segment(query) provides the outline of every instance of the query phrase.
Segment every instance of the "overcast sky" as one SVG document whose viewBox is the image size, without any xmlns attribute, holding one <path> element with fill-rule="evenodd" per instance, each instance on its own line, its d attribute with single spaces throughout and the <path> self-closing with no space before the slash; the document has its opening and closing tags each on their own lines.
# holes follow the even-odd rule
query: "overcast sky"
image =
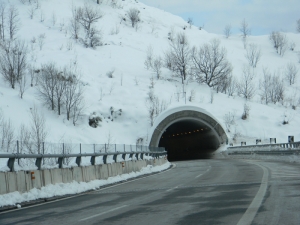
<svg viewBox="0 0 300 225">
<path fill-rule="evenodd" d="M 300 17 L 300 0 L 140 0 L 140 2 L 150 6 L 156 7 L 182 17 L 186 20 L 189 18 L 193 18 L 194 25 L 199 26 L 204 26 L 204 28 L 207 32 L 222 34 L 225 26 L 229 24 L 232 26 L 232 33 L 239 33 L 239 28 L 243 19 L 245 19 L 251 29 L 251 35 L 259 35 L 268 34 L 272 31 L 296 32 L 296 22 Z"/>
</svg>

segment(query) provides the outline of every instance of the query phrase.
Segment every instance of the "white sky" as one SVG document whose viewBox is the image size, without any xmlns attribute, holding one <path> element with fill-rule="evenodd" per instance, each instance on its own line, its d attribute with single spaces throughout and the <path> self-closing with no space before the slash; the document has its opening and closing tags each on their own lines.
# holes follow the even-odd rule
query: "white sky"
<svg viewBox="0 0 300 225">
<path fill-rule="evenodd" d="M 203 27 L 206 31 L 214 33 L 222 34 L 225 26 L 231 24 L 233 33 L 238 33 L 241 22 L 245 17 L 252 31 L 251 35 L 259 35 L 268 34 L 273 30 L 296 33 L 296 22 L 300 17 L 299 11 L 300 9 L 300 0 L 216 0 L 174 0 L 170 1 L 152 0 L 141 0 L 139 1 L 147 5 L 159 8 L 182 17 L 186 20 L 189 18 L 193 18 L 194 25 Z"/>
</svg>

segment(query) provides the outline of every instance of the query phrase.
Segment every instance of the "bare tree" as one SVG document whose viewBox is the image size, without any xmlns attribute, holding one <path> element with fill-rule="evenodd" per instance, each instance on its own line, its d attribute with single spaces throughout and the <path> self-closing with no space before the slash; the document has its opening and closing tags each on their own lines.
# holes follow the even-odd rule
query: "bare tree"
<svg viewBox="0 0 300 225">
<path fill-rule="evenodd" d="M 14 90 L 15 86 L 15 85 L 22 76 L 24 76 L 26 70 L 27 62 L 27 46 L 26 46 L 24 41 L 20 41 L 16 40 L 17 41 L 6 41 L 2 43 L 2 47 L 0 57 L 0 71 L 5 81 L 7 81 Z"/>
<path fill-rule="evenodd" d="M 161 69 L 163 65 L 161 57 L 158 57 L 154 59 L 152 67 L 153 71 L 156 73 L 157 79 L 160 79 L 161 75 Z"/>
<path fill-rule="evenodd" d="M 231 126 L 235 125 L 235 113 L 231 112 L 229 112 L 225 114 L 223 118 L 226 128 L 227 132 L 230 132 Z"/>
<path fill-rule="evenodd" d="M 297 24 L 296 28 L 297 32 L 299 32 L 300 34 L 300 19 L 297 20 Z"/>
<path fill-rule="evenodd" d="M 64 96 L 64 103 L 66 111 L 67 116 L 67 120 L 70 120 L 73 116 L 73 123 L 75 126 L 77 119 L 75 119 L 74 118 L 78 118 L 78 117 L 83 109 L 84 101 L 84 96 L 83 98 L 84 91 L 78 75 L 74 74 L 72 74 L 69 70 L 68 73 L 65 93 Z"/>
<path fill-rule="evenodd" d="M 80 11 L 78 11 L 74 6 L 72 9 L 72 18 L 70 20 L 70 29 L 71 37 L 75 39 L 76 40 L 80 39 L 79 38 L 80 26 L 79 19 L 80 21 Z"/>
<path fill-rule="evenodd" d="M 226 25 L 224 29 L 224 34 L 226 38 L 229 38 L 230 37 L 232 33 L 231 29 L 231 25 L 229 24 L 230 25 Z"/>
<path fill-rule="evenodd" d="M 38 42 L 40 50 L 42 50 L 43 46 L 44 46 L 45 42 L 46 35 L 44 34 L 40 34 L 38 37 Z"/>
<path fill-rule="evenodd" d="M 265 68 L 263 71 L 263 78 L 261 82 L 260 80 L 260 86 L 259 86 L 261 91 L 260 94 L 262 102 L 266 104 L 270 103 L 271 102 L 275 104 L 278 102 L 282 102 L 284 99 L 285 92 L 284 83 L 280 76 L 275 74 L 273 75 Z"/>
<path fill-rule="evenodd" d="M 188 23 L 191 30 L 192 25 L 194 25 L 193 18 L 189 17 L 191 18 L 188 18 L 187 24 Z"/>
<path fill-rule="evenodd" d="M 237 85 L 237 91 L 239 95 L 243 97 L 247 100 L 249 100 L 254 96 L 255 92 L 255 85 L 253 80 L 254 76 L 254 73 L 249 66 L 244 66 L 243 70 L 243 74 L 240 80 Z"/>
<path fill-rule="evenodd" d="M 27 10 L 30 19 L 34 19 L 33 18 L 36 12 L 36 10 L 35 6 L 32 5 L 28 10 L 28 12 Z"/>
<path fill-rule="evenodd" d="M 228 75 L 230 75 L 232 68 L 231 64 L 227 61 L 226 56 L 226 49 L 220 47 L 220 43 L 218 39 L 213 39 L 210 44 L 205 44 L 199 48 L 199 51 L 194 47 L 192 51 L 193 72 L 198 82 L 207 84 L 210 87 L 218 86 L 222 82 L 226 79 Z"/>
<path fill-rule="evenodd" d="M 263 77 L 259 84 L 259 87 L 261 91 L 260 93 L 261 99 L 261 101 L 265 103 L 266 105 L 271 102 L 272 88 L 272 76 L 267 69 L 268 68 L 264 68 L 263 71 Z"/>
<path fill-rule="evenodd" d="M 147 70 L 150 70 L 148 69 L 152 68 L 153 58 L 153 48 L 150 44 L 147 49 L 147 54 L 146 59 L 144 63 L 144 66 L 145 64 Z"/>
<path fill-rule="evenodd" d="M 2 120 L 1 129 L 1 149 L 6 150 L 6 152 L 10 152 L 12 151 L 11 147 L 15 137 L 14 129 L 10 119 L 8 120 Z"/>
<path fill-rule="evenodd" d="M 79 16 L 79 22 L 83 27 L 86 33 L 88 34 L 91 32 L 92 24 L 93 24 L 99 20 L 103 16 L 101 12 L 92 6 L 86 3 L 85 3 L 83 7 L 78 8 L 77 10 L 78 15 L 76 14 L 75 13 L 75 18 L 78 16 Z"/>
<path fill-rule="evenodd" d="M 58 75 L 59 73 L 54 63 L 50 63 L 48 64 L 42 65 L 41 74 L 38 80 L 38 86 L 37 86 L 39 98 L 44 102 L 44 104 L 48 106 L 51 110 L 55 110 L 56 106 L 55 101 L 55 91 L 58 80 Z"/>
<path fill-rule="evenodd" d="M 254 68 L 256 68 L 257 64 L 259 61 L 261 57 L 261 49 L 255 44 L 249 44 L 249 45 L 246 49 L 246 57 L 248 61 L 250 66 Z"/>
<path fill-rule="evenodd" d="M 23 75 L 19 78 L 18 82 L 19 86 L 19 93 L 21 100 L 23 97 L 24 93 L 27 88 L 27 79 L 26 74 L 21 74 Z"/>
<path fill-rule="evenodd" d="M 275 32 L 273 31 L 270 35 L 269 37 L 273 45 L 276 50 L 276 51 L 279 55 L 283 56 L 287 48 L 288 41 L 287 40 L 286 35 L 283 34 L 279 32 Z"/>
<path fill-rule="evenodd" d="M 242 33 L 242 38 L 245 39 L 251 34 L 251 29 L 250 29 L 248 24 L 244 18 L 243 21 L 242 20 L 240 30 Z"/>
<path fill-rule="evenodd" d="M 182 84 L 187 79 L 190 63 L 191 56 L 190 55 L 190 48 L 186 35 L 183 33 L 178 33 L 173 41 L 170 41 L 170 50 L 166 53 L 165 54 L 165 61 L 169 63 L 168 68 L 175 72 L 175 75 L 179 76 L 182 80 Z"/>
<path fill-rule="evenodd" d="M 227 82 L 227 84 L 225 94 L 228 94 L 228 96 L 233 96 L 236 91 L 237 87 L 237 83 L 233 76 L 231 75 L 229 75 L 226 80 Z"/>
<path fill-rule="evenodd" d="M 296 66 L 294 65 L 296 64 L 290 63 L 289 63 L 286 68 L 285 75 L 286 78 L 290 85 L 294 84 L 297 76 L 298 70 Z"/>
<path fill-rule="evenodd" d="M 19 29 L 19 17 L 18 19 L 19 13 L 17 9 L 14 5 L 12 5 L 9 7 L 8 14 L 8 28 L 11 41 L 12 39 L 13 41 L 16 34 L 16 33 Z"/>
<path fill-rule="evenodd" d="M 5 33 L 6 25 L 5 27 L 6 19 L 6 6 L 2 1 L 0 4 L 0 39 L 4 40 L 5 38 Z"/>
<path fill-rule="evenodd" d="M 140 20 L 140 11 L 138 9 L 134 8 L 130 8 L 127 12 L 127 16 L 131 23 L 132 27 L 135 27 Z"/>
<path fill-rule="evenodd" d="M 34 107 L 30 109 L 31 124 L 30 128 L 31 138 L 33 142 L 33 144 L 35 148 L 34 153 L 40 154 L 44 153 L 43 150 L 43 144 L 45 141 L 48 135 L 48 132 L 46 126 L 46 122 L 45 118 L 43 114 L 38 112 L 38 110 L 35 105 Z"/>
<path fill-rule="evenodd" d="M 154 95 L 153 90 L 150 90 L 148 94 L 148 96 L 146 102 L 146 108 L 147 106 L 150 121 L 150 125 L 153 126 L 154 122 L 154 120 L 160 113 L 166 109 L 168 105 L 167 102 L 163 101 L 164 100 L 160 101 L 158 97 Z"/>
</svg>

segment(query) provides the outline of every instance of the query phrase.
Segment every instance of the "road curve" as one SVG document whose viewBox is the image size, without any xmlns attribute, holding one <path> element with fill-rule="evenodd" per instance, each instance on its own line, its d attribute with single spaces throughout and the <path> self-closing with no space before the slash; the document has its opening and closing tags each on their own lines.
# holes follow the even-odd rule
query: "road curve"
<svg viewBox="0 0 300 225">
<path fill-rule="evenodd" d="M 176 166 L 172 169 L 155 175 L 91 192 L 75 197 L 12 211 L 0 214 L 0 224 L 10 225 L 15 224 L 81 224 L 107 224 L 111 225 L 120 224 L 140 225 L 149 224 L 248 224 L 300 224 L 299 206 L 300 198 L 300 179 L 299 175 L 300 165 L 286 163 L 224 159 L 199 160 L 175 162 Z"/>
</svg>

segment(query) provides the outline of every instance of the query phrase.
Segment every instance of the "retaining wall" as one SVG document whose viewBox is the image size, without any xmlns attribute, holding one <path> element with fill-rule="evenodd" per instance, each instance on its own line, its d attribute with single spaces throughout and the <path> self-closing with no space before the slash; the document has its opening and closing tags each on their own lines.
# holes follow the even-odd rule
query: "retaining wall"
<svg viewBox="0 0 300 225">
<path fill-rule="evenodd" d="M 92 180 L 99 179 L 108 179 L 106 178 L 128 173 L 140 171 L 144 167 L 151 165 L 156 166 L 161 165 L 167 162 L 167 159 L 163 158 L 158 159 L 146 160 L 139 160 L 120 162 L 109 164 L 93 165 L 95 166 L 78 167 L 58 169 L 51 169 L 28 171 L 6 172 L 0 172 L 0 194 L 4 194 L 16 191 L 23 193 L 28 191 L 33 188 L 40 188 L 49 184 L 64 183 L 69 183 L 73 181 L 82 182 L 88 182 Z"/>
</svg>

